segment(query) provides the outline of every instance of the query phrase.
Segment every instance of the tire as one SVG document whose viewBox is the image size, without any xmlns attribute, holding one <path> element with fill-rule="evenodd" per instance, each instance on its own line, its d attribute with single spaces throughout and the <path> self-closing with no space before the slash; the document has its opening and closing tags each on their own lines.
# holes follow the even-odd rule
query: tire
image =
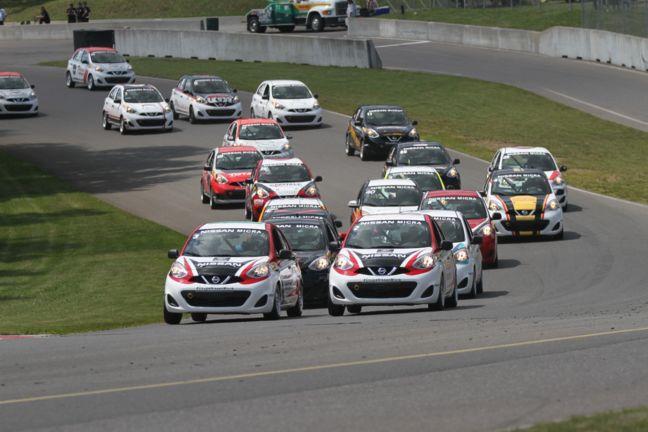
<svg viewBox="0 0 648 432">
<path fill-rule="evenodd" d="M 317 14 L 315 14 L 311 19 L 310 24 L 310 28 L 315 32 L 320 32 L 324 30 L 324 22 L 322 18 Z"/>
<path fill-rule="evenodd" d="M 209 202 L 208 200 L 211 209 L 214 210 L 218 208 L 218 204 L 216 203 L 214 199 L 213 192 L 210 187 L 209 196 L 208 195 Z"/>
<path fill-rule="evenodd" d="M 347 156 L 354 156 L 356 152 L 355 148 L 351 146 L 351 141 L 349 136 L 347 134 L 345 142 L 345 152 Z"/>
<path fill-rule="evenodd" d="M 294 307 L 287 309 L 287 315 L 292 318 L 301 317 L 303 312 L 303 292 L 301 289 L 300 292 L 298 300 Z"/>
<path fill-rule="evenodd" d="M 177 313 L 171 312 L 166 309 L 166 305 L 163 305 L 163 318 L 165 323 L 171 325 L 176 325 L 180 323 L 182 319 L 182 315 L 181 313 Z"/>
<path fill-rule="evenodd" d="M 173 102 L 169 102 L 170 108 L 173 114 L 173 118 L 174 120 L 178 120 L 179 119 L 179 115 L 176 111 Z"/>
<path fill-rule="evenodd" d="M 283 26 L 278 28 L 280 32 L 285 33 L 293 32 L 295 28 L 295 26 Z"/>
<path fill-rule="evenodd" d="M 362 144 L 360 151 L 360 159 L 363 161 L 367 161 L 370 159 L 369 156 L 369 152 L 365 150 L 365 146 L 363 145 Z"/>
<path fill-rule="evenodd" d="M 203 185 L 201 181 L 200 185 L 200 189 L 201 199 L 202 204 L 208 204 L 210 201 L 208 196 L 206 194 L 205 196 Z"/>
<path fill-rule="evenodd" d="M 352 314 L 360 314 L 362 310 L 362 306 L 360 305 L 352 305 L 347 307 L 347 311 Z"/>
<path fill-rule="evenodd" d="M 497 254 L 494 260 L 488 267 L 489 268 L 497 268 L 499 265 L 499 258 Z"/>
<path fill-rule="evenodd" d="M 205 322 L 207 319 L 207 314 L 205 313 L 192 313 L 191 316 L 192 320 L 196 322 Z"/>
<path fill-rule="evenodd" d="M 189 113 L 189 123 L 191 124 L 195 124 L 197 123 L 197 119 L 196 119 L 194 114 L 193 107 L 190 106 Z"/>
<path fill-rule="evenodd" d="M 103 111 L 102 120 L 102 128 L 105 130 L 111 130 L 112 125 L 109 122 L 107 114 L 104 112 Z"/>
<path fill-rule="evenodd" d="M 250 111 L 250 118 L 256 118 L 256 116 L 253 108 L 251 106 Z"/>
<path fill-rule="evenodd" d="M 120 120 L 119 131 L 121 135 L 125 135 L 128 134 L 128 130 L 125 122 L 123 118 L 123 116 Z"/>
<path fill-rule="evenodd" d="M 328 304 L 328 311 L 329 315 L 336 317 L 341 316 L 344 314 L 345 308 L 344 306 L 333 304 L 329 297 Z"/>
<path fill-rule="evenodd" d="M 281 303 L 281 299 L 279 287 L 277 287 L 275 291 L 275 298 L 273 306 L 273 308 L 270 312 L 266 313 L 263 314 L 264 319 L 269 320 L 278 320 L 280 317 Z"/>
<path fill-rule="evenodd" d="M 92 75 L 89 75 L 88 77 L 87 88 L 89 91 L 93 91 L 96 90 L 96 87 L 94 79 Z"/>
<path fill-rule="evenodd" d="M 555 240 L 563 240 L 564 236 L 564 230 L 562 230 L 552 238 Z"/>
<path fill-rule="evenodd" d="M 68 70 L 68 72 L 66 72 L 66 86 L 69 88 L 73 88 L 75 87 L 75 83 L 71 75 Z"/>
<path fill-rule="evenodd" d="M 446 300 L 446 307 L 451 308 L 456 308 L 458 305 L 458 294 L 456 280 L 456 276 L 455 278 L 455 285 L 453 289 L 453 293 L 451 297 L 450 298 Z"/>
<path fill-rule="evenodd" d="M 248 23 L 247 28 L 249 32 L 256 33 L 263 33 L 266 31 L 266 27 L 260 25 L 258 17 L 250 17 L 252 18 L 248 19 Z"/>
<path fill-rule="evenodd" d="M 269 110 L 267 117 L 269 119 L 273 119 L 272 111 L 271 113 Z"/>
<path fill-rule="evenodd" d="M 442 291 L 441 288 L 436 302 L 434 303 L 428 304 L 428 309 L 432 310 L 436 310 L 439 311 L 445 309 L 445 296 Z M 443 276 L 440 283 L 440 287 L 444 287 L 444 281 Z"/>
<path fill-rule="evenodd" d="M 252 213 L 250 209 L 246 206 L 245 209 L 245 219 L 247 220 L 251 220 L 252 217 Z"/>
<path fill-rule="evenodd" d="M 471 290 L 468 294 L 468 297 L 471 298 L 476 298 L 478 293 L 477 288 L 477 277 L 476 270 L 475 268 L 474 274 L 473 281 L 472 285 Z"/>
<path fill-rule="evenodd" d="M 478 294 L 482 294 L 484 292 L 483 285 L 483 272 L 478 283 L 477 284 L 477 292 Z"/>
</svg>

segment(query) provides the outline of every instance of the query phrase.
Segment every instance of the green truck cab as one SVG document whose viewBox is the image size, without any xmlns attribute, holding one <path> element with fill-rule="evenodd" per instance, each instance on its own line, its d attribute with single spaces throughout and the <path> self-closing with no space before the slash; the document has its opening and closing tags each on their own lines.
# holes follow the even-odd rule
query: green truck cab
<svg viewBox="0 0 648 432">
<path fill-rule="evenodd" d="M 275 28 L 282 32 L 292 32 L 296 26 L 303 26 L 314 31 L 321 31 L 326 27 L 345 26 L 347 0 L 270 0 L 268 5 L 263 9 L 255 9 L 248 12 L 246 16 L 247 28 L 249 32 L 262 33 L 268 28 Z"/>
</svg>

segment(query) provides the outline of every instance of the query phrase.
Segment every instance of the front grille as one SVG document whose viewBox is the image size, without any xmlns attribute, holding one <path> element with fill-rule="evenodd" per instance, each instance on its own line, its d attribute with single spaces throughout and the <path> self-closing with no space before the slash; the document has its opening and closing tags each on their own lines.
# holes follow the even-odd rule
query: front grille
<svg viewBox="0 0 648 432">
<path fill-rule="evenodd" d="M 519 216 L 534 216 L 537 214 L 535 210 L 514 210 L 510 212 L 509 213 L 509 214 Z"/>
<path fill-rule="evenodd" d="M 231 109 L 226 110 L 222 110 L 208 109 L 206 111 L 208 115 L 213 116 L 231 117 L 235 112 L 235 110 Z"/>
<path fill-rule="evenodd" d="M 241 283 L 241 278 L 237 276 L 233 275 L 221 274 L 203 274 L 201 275 L 195 276 L 190 280 L 194 283 L 200 284 L 219 285 L 224 285 L 236 283 Z"/>
<path fill-rule="evenodd" d="M 190 306 L 199 307 L 240 307 L 246 302 L 250 295 L 250 292 L 246 291 L 203 291 L 187 290 L 180 293 L 184 299 Z"/>
<path fill-rule="evenodd" d="M 29 100 L 29 98 L 8 98 L 7 100 L 8 102 L 17 103 L 21 103 L 28 102 Z"/>
<path fill-rule="evenodd" d="M 510 221 L 503 221 L 502 224 L 505 229 L 509 231 L 540 231 L 544 229 L 549 225 L 549 221 L 545 220 L 541 220 L 537 221 L 533 220 L 527 221 L 518 221 L 520 220 L 514 222 Z"/>
<path fill-rule="evenodd" d="M 138 125 L 144 127 L 149 127 L 164 126 L 166 120 L 162 119 L 146 119 L 144 120 L 137 120 Z"/>
<path fill-rule="evenodd" d="M 314 115 L 310 115 L 308 116 L 286 116 L 285 118 L 287 122 L 292 123 L 309 123 L 315 120 L 315 116 Z"/>
<path fill-rule="evenodd" d="M 266 150 L 261 152 L 264 156 L 269 156 L 278 155 L 282 152 L 281 151 L 275 150 Z"/>
<path fill-rule="evenodd" d="M 400 142 L 403 136 L 401 135 L 395 136 L 397 135 L 386 135 L 385 137 L 388 142 L 392 143 L 396 143 Z"/>
<path fill-rule="evenodd" d="M 107 72 L 107 75 L 118 76 L 119 76 L 127 75 L 129 73 L 126 71 L 111 71 Z"/>
<path fill-rule="evenodd" d="M 143 113 L 140 113 L 141 116 L 152 117 L 158 117 L 163 115 L 163 113 L 161 112 L 147 112 Z"/>
<path fill-rule="evenodd" d="M 289 112 L 302 113 L 308 112 L 312 110 L 308 108 L 303 108 L 301 109 L 292 109 L 288 110 Z"/>
<path fill-rule="evenodd" d="M 336 16 L 344 16 L 346 15 L 347 7 L 347 2 L 337 2 L 335 5 L 335 12 Z"/>
<path fill-rule="evenodd" d="M 131 80 L 130 79 L 129 77 L 107 77 L 104 79 L 106 83 L 115 84 L 127 83 Z"/>
<path fill-rule="evenodd" d="M 362 274 L 376 276 L 383 276 L 403 274 L 407 273 L 407 269 L 401 267 L 385 266 L 371 266 L 367 267 L 363 267 L 357 271 L 358 274 Z"/>
<path fill-rule="evenodd" d="M 5 107 L 6 111 L 11 112 L 19 112 L 30 111 L 33 105 L 29 104 L 16 104 L 14 105 L 5 105 Z"/>
<path fill-rule="evenodd" d="M 236 190 L 232 191 L 227 191 L 225 195 L 227 198 L 234 199 L 245 199 L 246 195 L 245 190 Z"/>
<path fill-rule="evenodd" d="M 390 282 L 374 283 L 352 282 L 347 284 L 348 287 L 356 297 L 361 298 L 405 298 L 410 296 L 416 287 L 416 282 L 409 282 Z"/>
</svg>

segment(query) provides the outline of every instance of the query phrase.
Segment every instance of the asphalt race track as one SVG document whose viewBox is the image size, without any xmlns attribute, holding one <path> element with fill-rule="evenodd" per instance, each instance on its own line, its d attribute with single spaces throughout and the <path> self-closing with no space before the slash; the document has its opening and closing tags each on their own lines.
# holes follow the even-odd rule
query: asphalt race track
<svg viewBox="0 0 648 432">
<path fill-rule="evenodd" d="M 256 317 L 211 316 L 207 324 L 161 325 L 61 337 L 0 340 L 0 430 L 128 431 L 194 429 L 226 431 L 273 430 L 297 431 L 494 430 L 586 413 L 648 403 L 648 308 L 646 258 L 648 207 L 572 190 L 564 240 L 500 244 L 501 268 L 485 272 L 485 294 L 475 300 L 463 300 L 455 311 L 429 312 L 424 308 L 368 308 L 368 313 L 332 318 L 322 309 L 307 310 L 304 318 L 266 323 Z M 243 218 L 243 209 L 211 210 L 198 201 L 198 177 L 207 150 L 221 142 L 225 124 L 192 125 L 180 120 L 174 133 L 123 136 L 100 129 L 101 102 L 107 93 L 65 88 L 61 69 L 32 66 L 38 61 L 64 58 L 71 49 L 60 42 L 0 42 L 0 69 L 19 69 L 37 86 L 42 114 L 37 119 L 0 119 L 0 146 L 12 153 L 26 159 L 121 208 L 186 233 L 204 221 Z M 322 197 L 342 220 L 348 221 L 347 201 L 354 198 L 364 179 L 379 176 L 382 164 L 343 155 L 344 116 L 327 112 L 323 129 L 291 131 L 296 152 L 322 177 Z M 462 178 L 467 188 L 481 187 L 486 163 L 460 154 Z M 581 80 L 599 80 L 602 73 L 619 81 L 645 79 L 632 72 L 586 65 L 592 73 Z M 426 51 L 426 45 L 382 48 L 383 59 Z M 634 113 L 639 94 L 628 100 L 627 113 L 645 119 L 646 113 Z M 168 95 L 173 81 L 148 79 Z M 603 80 L 598 87 L 613 99 L 614 88 Z M 452 64 L 437 69 L 452 70 Z"/>
</svg>

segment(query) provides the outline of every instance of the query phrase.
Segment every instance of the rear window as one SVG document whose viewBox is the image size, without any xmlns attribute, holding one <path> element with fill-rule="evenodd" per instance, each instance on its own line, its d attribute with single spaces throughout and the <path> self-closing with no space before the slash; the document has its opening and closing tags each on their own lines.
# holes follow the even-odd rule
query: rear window
<svg viewBox="0 0 648 432">
<path fill-rule="evenodd" d="M 384 186 L 378 186 L 368 187 L 364 194 L 362 205 L 380 207 L 403 206 L 418 206 L 420 202 L 421 194 L 418 188 L 414 186 L 400 185 L 386 185 Z"/>
<path fill-rule="evenodd" d="M 433 219 L 437 224 L 441 231 L 445 239 L 454 243 L 461 242 L 465 241 L 465 235 L 462 223 L 459 218 L 449 217 L 433 217 Z"/>
<path fill-rule="evenodd" d="M 215 167 L 216 169 L 225 170 L 250 170 L 254 168 L 259 160 L 263 157 L 257 152 L 228 152 L 226 153 L 220 153 L 216 156 Z"/>
<path fill-rule="evenodd" d="M 424 199 L 421 204 L 420 209 L 425 210 L 449 210 L 461 212 L 467 219 L 483 219 L 487 218 L 486 209 L 481 199 L 474 197 L 459 197 L 451 196 L 449 197 L 433 197 Z"/>
<path fill-rule="evenodd" d="M 398 152 L 397 159 L 399 165 L 447 165 L 450 161 L 446 151 L 440 147 L 429 146 L 431 147 L 407 147 L 402 149 Z"/>
</svg>

